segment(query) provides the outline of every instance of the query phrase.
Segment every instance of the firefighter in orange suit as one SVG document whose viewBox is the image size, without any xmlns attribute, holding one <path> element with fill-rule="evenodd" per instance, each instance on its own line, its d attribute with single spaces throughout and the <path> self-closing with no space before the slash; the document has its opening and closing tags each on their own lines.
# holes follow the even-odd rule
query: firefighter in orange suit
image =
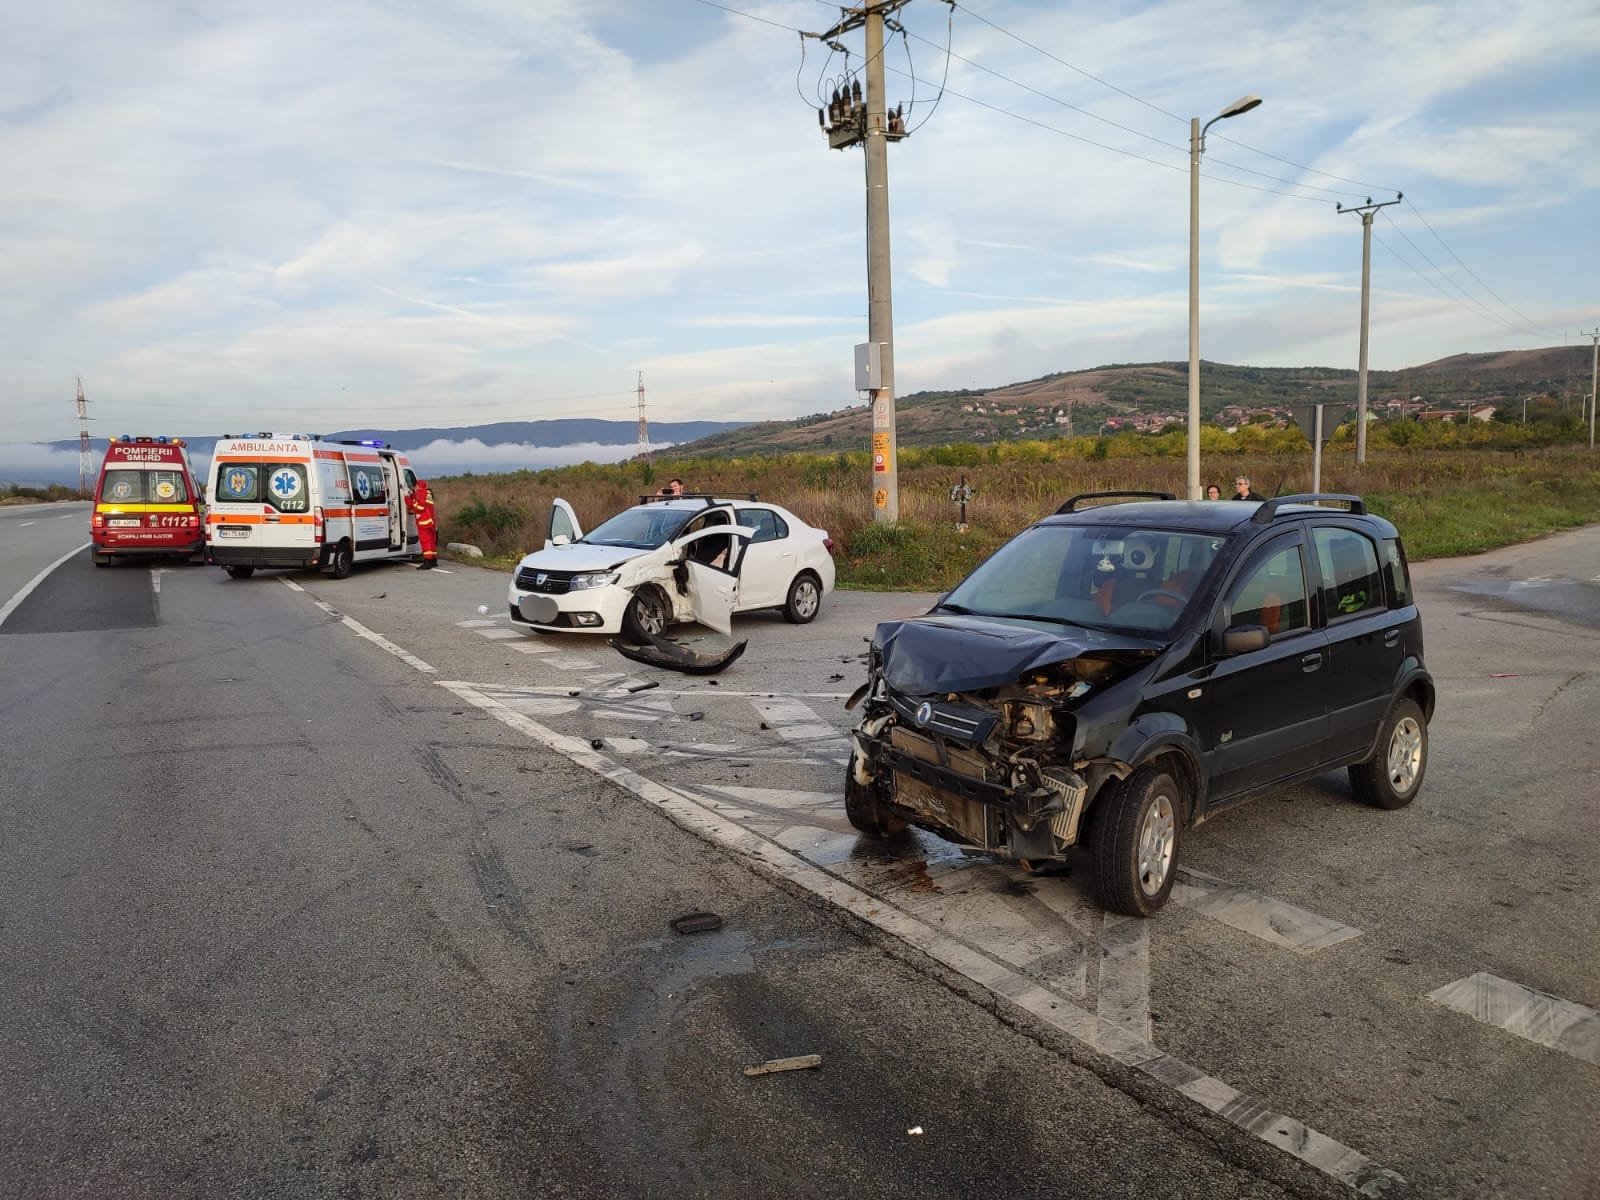
<svg viewBox="0 0 1600 1200">
<path fill-rule="evenodd" d="M 415 516 L 423 558 L 418 569 L 426 570 L 435 568 L 437 564 L 437 530 L 434 504 L 426 482 L 420 478 L 415 481 L 414 489 L 406 496 L 406 506 Z"/>
</svg>

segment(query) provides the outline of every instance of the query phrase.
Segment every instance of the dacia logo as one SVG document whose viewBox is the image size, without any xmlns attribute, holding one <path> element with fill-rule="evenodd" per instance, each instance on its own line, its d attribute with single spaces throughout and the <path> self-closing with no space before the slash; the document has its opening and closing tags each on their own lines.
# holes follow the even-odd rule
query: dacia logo
<svg viewBox="0 0 1600 1200">
<path fill-rule="evenodd" d="M 538 573 L 535 577 L 536 585 L 543 586 L 547 581 L 548 577 L 548 573 Z"/>
<path fill-rule="evenodd" d="M 926 726 L 932 718 L 933 712 L 933 706 L 931 702 L 925 701 L 919 707 L 916 712 L 915 717 L 916 723 L 920 726 Z"/>
</svg>

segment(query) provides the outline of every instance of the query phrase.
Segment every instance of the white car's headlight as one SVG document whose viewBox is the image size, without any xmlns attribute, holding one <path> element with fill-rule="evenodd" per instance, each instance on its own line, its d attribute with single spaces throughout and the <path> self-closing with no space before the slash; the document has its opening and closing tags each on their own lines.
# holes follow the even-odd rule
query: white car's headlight
<svg viewBox="0 0 1600 1200">
<path fill-rule="evenodd" d="M 570 590 L 584 590 L 609 586 L 616 584 L 620 577 L 618 572 L 610 571 L 587 574 L 574 575 L 571 579 L 569 585 Z"/>
</svg>

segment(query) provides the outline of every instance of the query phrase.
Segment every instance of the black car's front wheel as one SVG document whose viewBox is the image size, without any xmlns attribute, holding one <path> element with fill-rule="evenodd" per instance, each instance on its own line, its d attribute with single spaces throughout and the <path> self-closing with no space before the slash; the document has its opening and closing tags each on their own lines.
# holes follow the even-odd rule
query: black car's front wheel
<svg viewBox="0 0 1600 1200">
<path fill-rule="evenodd" d="M 1428 740 L 1426 719 L 1419 705 L 1411 698 L 1399 700 L 1388 716 L 1378 742 L 1378 752 L 1367 762 L 1349 766 L 1348 773 L 1355 793 L 1363 802 L 1388 810 L 1398 809 L 1410 803 L 1420 788 L 1427 762 Z"/>
<path fill-rule="evenodd" d="M 1096 891 L 1102 905 L 1110 911 L 1131 916 L 1151 916 L 1165 905 L 1174 884 L 1179 833 L 1186 805 L 1179 785 L 1170 774 L 1148 765 L 1112 787 L 1112 791 L 1097 803 L 1091 831 L 1091 847 L 1096 869 Z"/>
<path fill-rule="evenodd" d="M 875 787 L 860 784 L 856 778 L 857 756 L 852 751 L 845 770 L 845 805 L 847 817 L 854 828 L 867 836 L 879 839 L 888 839 L 900 833 L 906 828 L 907 822 L 890 811 Z"/>
</svg>

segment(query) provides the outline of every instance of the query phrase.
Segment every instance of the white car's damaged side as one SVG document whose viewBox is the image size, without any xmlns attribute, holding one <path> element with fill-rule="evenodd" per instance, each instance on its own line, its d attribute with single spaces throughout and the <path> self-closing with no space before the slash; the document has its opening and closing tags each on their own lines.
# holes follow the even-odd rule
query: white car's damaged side
<svg viewBox="0 0 1600 1200">
<path fill-rule="evenodd" d="M 617 570 L 617 585 L 632 595 L 623 615 L 623 632 L 659 634 L 666 625 L 695 620 L 725 635 L 731 634 L 731 617 L 739 602 L 739 567 L 745 547 L 757 531 L 743 526 L 715 525 L 626 561 Z M 650 589 L 665 603 L 664 624 L 658 629 L 639 613 L 651 601 L 643 589 Z M 719 536 L 730 542 L 708 562 L 695 557 L 695 547 Z"/>
</svg>

